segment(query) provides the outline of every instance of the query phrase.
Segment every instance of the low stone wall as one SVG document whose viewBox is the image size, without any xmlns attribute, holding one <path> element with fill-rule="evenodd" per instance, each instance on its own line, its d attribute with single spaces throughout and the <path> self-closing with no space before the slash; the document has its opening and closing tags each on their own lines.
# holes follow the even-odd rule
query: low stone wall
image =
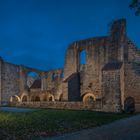
<svg viewBox="0 0 140 140">
<path fill-rule="evenodd" d="M 12 106 L 23 107 L 38 108 L 46 108 L 61 109 L 65 109 L 80 110 L 88 110 L 101 111 L 101 109 L 99 108 L 94 107 L 96 106 L 87 105 L 82 102 L 55 102 L 57 101 L 53 102 L 49 102 L 45 101 L 46 102 L 24 102 L 15 104 L 11 104 Z"/>
</svg>

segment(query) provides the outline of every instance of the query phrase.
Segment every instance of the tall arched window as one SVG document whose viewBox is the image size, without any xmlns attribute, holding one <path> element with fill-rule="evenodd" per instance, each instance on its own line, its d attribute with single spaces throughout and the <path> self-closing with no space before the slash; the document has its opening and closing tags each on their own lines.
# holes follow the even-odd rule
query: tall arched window
<svg viewBox="0 0 140 140">
<path fill-rule="evenodd" d="M 86 51 L 84 50 L 83 49 L 80 53 L 80 57 L 79 55 L 80 59 L 80 64 L 86 64 Z"/>
<path fill-rule="evenodd" d="M 36 80 L 41 80 L 40 75 L 38 73 L 34 72 L 29 72 L 27 75 L 27 85 L 29 88 L 33 85 Z"/>
</svg>

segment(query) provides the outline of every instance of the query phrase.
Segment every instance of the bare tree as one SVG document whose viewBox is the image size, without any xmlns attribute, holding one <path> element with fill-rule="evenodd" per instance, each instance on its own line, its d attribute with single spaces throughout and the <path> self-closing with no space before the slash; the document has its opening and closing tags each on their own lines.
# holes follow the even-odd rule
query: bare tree
<svg viewBox="0 0 140 140">
<path fill-rule="evenodd" d="M 136 16 L 140 15 L 140 0 L 131 0 L 131 2 L 129 6 L 130 8 L 135 10 L 135 14 Z"/>
</svg>

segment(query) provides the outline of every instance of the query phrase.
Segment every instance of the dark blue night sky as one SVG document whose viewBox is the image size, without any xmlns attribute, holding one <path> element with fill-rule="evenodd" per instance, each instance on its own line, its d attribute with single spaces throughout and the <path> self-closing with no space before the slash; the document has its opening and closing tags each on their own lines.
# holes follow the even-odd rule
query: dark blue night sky
<svg viewBox="0 0 140 140">
<path fill-rule="evenodd" d="M 109 27 L 108 25 L 112 20 L 120 18 L 127 18 L 127 32 L 129 37 L 133 40 L 136 45 L 140 47 L 140 16 L 135 16 L 133 11 L 128 6 L 131 0 L 0 0 L 0 56 L 2 56 L 4 60 L 17 64 L 22 64 L 27 66 L 46 70 L 50 69 L 63 67 L 64 61 L 64 56 L 66 49 L 70 43 L 74 41 L 91 37 L 98 36 L 107 35 Z"/>
</svg>

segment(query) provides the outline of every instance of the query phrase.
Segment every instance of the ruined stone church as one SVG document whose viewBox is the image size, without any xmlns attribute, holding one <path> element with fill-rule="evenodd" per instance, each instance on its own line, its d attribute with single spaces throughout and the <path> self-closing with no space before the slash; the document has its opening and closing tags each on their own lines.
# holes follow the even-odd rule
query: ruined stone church
<svg viewBox="0 0 140 140">
<path fill-rule="evenodd" d="M 6 62 L 1 58 L 0 61 L 0 102 L 2 105 L 12 103 L 18 104 L 19 105 L 52 108 L 80 109 L 88 109 L 100 111 L 113 112 L 120 112 L 124 110 L 129 103 L 134 105 L 136 111 L 140 111 L 140 52 L 134 44 L 127 35 L 126 30 L 126 23 L 125 19 L 121 19 L 112 22 L 109 32 L 109 35 L 105 36 L 91 38 L 83 40 L 73 42 L 68 48 L 65 55 L 65 59 L 64 68 L 47 71 L 43 71 L 35 69 L 20 65 L 16 65 Z M 86 62 L 83 64 L 80 63 L 80 54 L 84 51 L 85 53 Z M 31 73 L 36 73 L 36 75 L 29 74 Z"/>
</svg>

